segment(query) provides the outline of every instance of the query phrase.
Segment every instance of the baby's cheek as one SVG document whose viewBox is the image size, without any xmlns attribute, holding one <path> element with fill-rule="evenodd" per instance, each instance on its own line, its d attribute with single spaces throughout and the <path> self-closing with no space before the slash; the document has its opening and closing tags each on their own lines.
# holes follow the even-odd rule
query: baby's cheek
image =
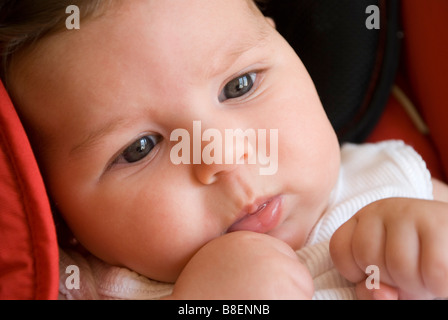
<svg viewBox="0 0 448 320">
<path fill-rule="evenodd" d="M 212 239 L 204 234 L 194 229 L 188 228 L 188 224 L 184 222 L 184 228 L 180 229 L 178 227 L 167 228 L 161 227 L 154 229 L 150 232 L 143 234 L 140 243 L 147 243 L 146 249 L 142 246 L 135 256 L 127 260 L 134 263 L 128 267 L 152 279 L 167 282 L 175 282 L 178 277 L 184 268 L 195 254 L 207 243 Z"/>
</svg>

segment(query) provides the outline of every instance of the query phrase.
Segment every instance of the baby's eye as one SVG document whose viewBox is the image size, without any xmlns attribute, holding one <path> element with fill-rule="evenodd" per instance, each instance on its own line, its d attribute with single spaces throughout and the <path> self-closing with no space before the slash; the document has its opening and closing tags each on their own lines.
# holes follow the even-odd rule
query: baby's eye
<svg viewBox="0 0 448 320">
<path fill-rule="evenodd" d="M 238 98 L 250 92 L 254 84 L 257 74 L 252 72 L 240 76 L 228 82 L 225 86 L 220 94 L 219 99 L 220 102 L 230 99 Z"/>
<path fill-rule="evenodd" d="M 114 160 L 113 164 L 121 163 L 125 162 L 126 163 L 133 163 L 141 160 L 150 154 L 152 150 L 160 141 L 162 137 L 155 135 L 147 135 L 149 136 L 144 136 L 138 139 L 130 145 Z"/>
</svg>

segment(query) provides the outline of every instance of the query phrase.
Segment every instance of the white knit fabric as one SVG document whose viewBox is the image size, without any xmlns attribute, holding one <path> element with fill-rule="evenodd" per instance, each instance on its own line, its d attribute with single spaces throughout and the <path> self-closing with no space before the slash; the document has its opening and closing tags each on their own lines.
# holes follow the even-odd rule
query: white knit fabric
<svg viewBox="0 0 448 320">
<path fill-rule="evenodd" d="M 433 199 L 431 176 L 422 158 L 409 146 L 400 141 L 387 141 L 375 144 L 365 144 L 361 145 L 345 144 L 341 150 L 341 170 L 337 185 L 332 193 L 328 209 L 317 223 L 308 240 L 306 246 L 297 252 L 300 259 L 307 265 L 314 279 L 315 291 L 314 299 L 356 299 L 354 285 L 343 279 L 334 267 L 329 254 L 328 244 L 331 237 L 338 228 L 364 206 L 377 200 L 392 197 L 401 197 L 427 199 Z"/>
<path fill-rule="evenodd" d="M 360 209 L 370 203 L 380 199 L 391 197 L 407 197 L 427 199 L 432 199 L 432 185 L 430 175 L 422 158 L 410 147 L 399 141 L 388 141 L 383 143 L 358 145 L 348 144 L 344 145 L 341 150 L 342 161 L 339 179 L 335 188 L 332 193 L 328 208 L 316 225 L 309 238 L 305 247 L 297 251 L 298 257 L 309 269 L 314 281 L 315 291 L 313 299 L 356 299 L 353 285 L 342 277 L 335 269 L 331 260 L 328 247 L 329 241 L 335 230 L 351 217 Z M 60 299 L 158 299 L 171 293 L 172 285 L 150 280 L 135 273 L 125 268 L 110 266 L 92 256 L 85 257 L 75 253 L 61 250 L 60 269 L 61 276 L 60 285 Z M 76 265 L 80 268 L 81 282 L 81 288 L 69 290 L 66 285 L 67 278 L 66 267 L 72 264 Z"/>
</svg>

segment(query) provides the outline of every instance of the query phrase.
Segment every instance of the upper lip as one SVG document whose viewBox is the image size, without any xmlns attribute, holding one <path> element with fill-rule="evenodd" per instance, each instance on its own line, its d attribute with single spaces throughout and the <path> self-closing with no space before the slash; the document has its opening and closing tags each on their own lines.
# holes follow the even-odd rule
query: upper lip
<svg viewBox="0 0 448 320">
<path fill-rule="evenodd" d="M 251 203 L 244 206 L 237 216 L 236 220 L 233 223 L 233 224 L 245 218 L 246 216 L 251 215 L 256 213 L 270 202 L 276 196 L 263 196 L 265 197 L 260 197 Z"/>
</svg>

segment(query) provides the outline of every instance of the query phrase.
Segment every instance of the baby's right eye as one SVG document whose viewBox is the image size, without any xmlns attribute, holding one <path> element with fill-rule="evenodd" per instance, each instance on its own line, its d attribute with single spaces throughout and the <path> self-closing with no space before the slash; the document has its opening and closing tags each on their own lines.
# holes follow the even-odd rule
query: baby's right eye
<svg viewBox="0 0 448 320">
<path fill-rule="evenodd" d="M 130 145 L 113 161 L 112 165 L 123 163 L 132 163 L 137 162 L 143 159 L 148 156 L 156 145 L 161 141 L 161 137 L 157 135 L 148 135 L 139 138 Z"/>
<path fill-rule="evenodd" d="M 252 89 L 254 85 L 255 81 L 257 77 L 257 73 L 253 72 L 248 73 L 233 79 L 226 84 L 219 96 L 219 101 L 223 102 L 224 101 L 241 97 L 249 93 Z"/>
</svg>

